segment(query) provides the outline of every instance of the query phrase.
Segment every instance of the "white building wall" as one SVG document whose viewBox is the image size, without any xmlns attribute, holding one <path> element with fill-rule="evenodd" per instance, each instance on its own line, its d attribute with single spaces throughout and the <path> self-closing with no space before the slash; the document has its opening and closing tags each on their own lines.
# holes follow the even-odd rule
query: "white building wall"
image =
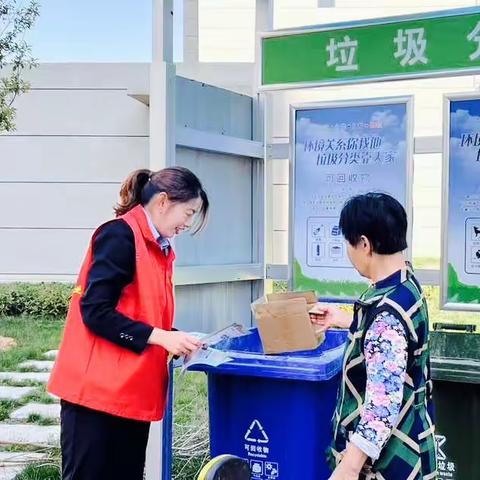
<svg viewBox="0 0 480 480">
<path fill-rule="evenodd" d="M 0 137 L 0 200 L 4 208 L 0 209 L 1 248 L 0 253 L 0 281 L 19 280 L 70 280 L 74 278 L 93 228 L 111 215 L 120 182 L 130 170 L 148 165 L 148 107 L 129 96 L 129 92 L 148 98 L 149 65 L 145 64 L 43 64 L 29 74 L 32 85 L 31 92 L 17 99 L 17 131 Z M 179 75 L 248 94 L 253 94 L 254 66 L 254 0 L 199 0 L 197 12 L 197 0 L 185 0 L 184 40 L 185 62 L 176 66 Z M 479 84 L 477 76 L 385 83 L 335 87 L 272 94 L 272 142 L 288 142 L 288 107 L 292 103 L 399 95 L 415 95 L 415 136 L 439 136 L 442 132 L 442 97 L 444 93 L 477 90 Z M 406 0 L 399 5 L 398 0 L 336 0 L 336 8 L 317 8 L 317 0 L 275 0 L 274 26 L 280 28 L 410 13 L 475 5 L 475 0 Z M 414 185 L 414 257 L 440 257 L 441 154 L 416 155 Z M 270 195 L 271 222 L 267 237 L 270 241 L 268 263 L 286 263 L 288 250 L 288 163 L 286 159 L 273 162 Z"/>
<path fill-rule="evenodd" d="M 289 104 L 296 103 L 355 98 L 365 98 L 401 95 L 414 95 L 415 109 L 415 136 L 440 136 L 442 132 L 442 98 L 445 93 L 478 90 L 478 76 L 383 83 L 335 87 L 293 91 L 272 94 L 272 142 L 288 142 Z M 318 8 L 318 0 L 274 0 L 274 28 L 278 29 L 382 17 L 473 6 L 479 2 L 472 0 L 335 0 L 335 8 Z M 253 14 L 256 0 L 198 0 L 200 8 L 199 53 L 200 59 L 210 62 L 243 62 L 254 59 L 254 45 L 251 40 L 254 33 Z M 430 266 L 438 266 L 440 254 L 441 153 L 427 155 L 416 155 L 415 160 L 414 197 L 414 226 L 413 255 L 417 258 L 432 258 Z M 267 262 L 285 264 L 288 260 L 288 160 L 272 162 L 273 175 L 269 197 L 271 204 L 272 221 L 267 236 L 270 246 Z M 229 89 L 232 83 L 228 77 L 219 76 L 216 83 Z"/>
<path fill-rule="evenodd" d="M 31 91 L 16 100 L 17 116 L 17 127 L 14 132 L 0 136 L 0 231 L 1 238 L 0 259 L 0 281 L 74 281 L 94 227 L 112 217 L 112 208 L 116 201 L 120 183 L 131 170 L 148 166 L 148 107 L 128 95 L 129 91 L 148 92 L 148 64 L 43 64 L 30 73 Z"/>
</svg>

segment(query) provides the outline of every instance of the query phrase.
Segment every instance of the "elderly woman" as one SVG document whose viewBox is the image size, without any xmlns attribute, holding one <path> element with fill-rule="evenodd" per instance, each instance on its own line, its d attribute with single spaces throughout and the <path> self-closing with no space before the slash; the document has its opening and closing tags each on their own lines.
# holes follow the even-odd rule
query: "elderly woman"
<svg viewBox="0 0 480 480">
<path fill-rule="evenodd" d="M 422 290 L 405 260 L 402 252 L 406 249 L 407 218 L 405 210 L 398 201 L 386 194 L 370 193 L 354 197 L 345 204 L 340 217 L 340 227 L 346 240 L 349 258 L 357 271 L 371 282 L 370 286 L 355 304 L 353 319 L 344 312 L 332 306 L 318 304 L 313 311 L 312 320 L 326 329 L 332 326 L 349 328 L 350 332 L 344 360 L 343 376 L 333 419 L 333 440 L 328 452 L 329 459 L 333 472 L 330 480 L 355 480 L 360 479 L 395 480 L 436 479 L 436 454 L 432 413 L 432 384 L 430 376 L 429 329 L 427 306 Z"/>
</svg>

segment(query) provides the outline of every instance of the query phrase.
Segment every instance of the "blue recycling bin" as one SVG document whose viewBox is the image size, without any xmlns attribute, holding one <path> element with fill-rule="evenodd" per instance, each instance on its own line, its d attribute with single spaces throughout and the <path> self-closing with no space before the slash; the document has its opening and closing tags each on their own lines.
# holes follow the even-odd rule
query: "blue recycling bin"
<svg viewBox="0 0 480 480">
<path fill-rule="evenodd" d="M 317 480 L 328 479 L 331 473 L 326 463 L 325 452 L 331 440 L 331 422 L 336 400 L 347 333 L 338 329 L 327 332 L 325 341 L 317 350 L 277 355 L 265 355 L 257 329 L 252 329 L 248 335 L 220 342 L 214 347 L 227 353 L 232 360 L 217 367 L 196 365 L 190 369 L 208 373 L 208 383 L 211 456 L 230 454 L 249 460 L 253 480 Z"/>
</svg>

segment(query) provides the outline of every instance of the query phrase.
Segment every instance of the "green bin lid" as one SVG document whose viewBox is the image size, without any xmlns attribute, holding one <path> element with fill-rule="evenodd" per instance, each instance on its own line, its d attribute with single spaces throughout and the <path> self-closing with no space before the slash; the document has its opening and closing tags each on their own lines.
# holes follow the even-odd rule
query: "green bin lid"
<svg viewBox="0 0 480 480">
<path fill-rule="evenodd" d="M 480 383 L 480 335 L 468 333 L 462 333 L 441 329 L 443 330 L 432 331 L 430 338 L 432 376 L 434 380 L 440 380 L 471 383 Z"/>
</svg>

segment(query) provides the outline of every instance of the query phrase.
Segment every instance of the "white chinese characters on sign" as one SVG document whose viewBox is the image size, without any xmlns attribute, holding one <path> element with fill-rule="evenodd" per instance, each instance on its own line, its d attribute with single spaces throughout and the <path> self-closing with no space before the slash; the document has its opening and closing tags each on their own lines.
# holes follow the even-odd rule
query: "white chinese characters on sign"
<svg viewBox="0 0 480 480">
<path fill-rule="evenodd" d="M 330 42 L 327 46 L 326 49 L 329 54 L 329 59 L 326 66 L 331 67 L 335 66 L 336 71 L 358 71 L 358 65 L 356 61 L 356 57 L 358 45 L 358 40 L 352 40 L 347 34 L 342 41 L 338 41 L 333 38 L 330 38 Z"/>
<path fill-rule="evenodd" d="M 437 455 L 439 475 L 439 478 L 444 479 L 451 479 L 456 478 L 454 474 L 456 473 L 456 466 L 454 462 L 449 461 L 445 452 L 445 446 L 447 442 L 447 438 L 442 435 L 436 435 Z"/>
<path fill-rule="evenodd" d="M 400 29 L 397 31 L 397 35 L 394 39 L 397 49 L 394 55 L 395 58 L 401 58 L 400 62 L 401 66 L 414 65 L 418 63 L 428 64 L 428 59 L 426 55 L 427 41 L 425 37 L 425 28 L 416 28 L 414 29 Z"/>
<path fill-rule="evenodd" d="M 455 464 L 452 462 L 448 462 L 447 465 L 447 470 L 450 472 L 455 472 L 456 470 Z"/>
<path fill-rule="evenodd" d="M 471 61 L 478 59 L 480 56 L 480 20 L 470 34 L 467 37 L 468 40 L 472 42 L 476 42 L 477 44 L 477 50 L 470 55 L 469 57 Z"/>
</svg>

